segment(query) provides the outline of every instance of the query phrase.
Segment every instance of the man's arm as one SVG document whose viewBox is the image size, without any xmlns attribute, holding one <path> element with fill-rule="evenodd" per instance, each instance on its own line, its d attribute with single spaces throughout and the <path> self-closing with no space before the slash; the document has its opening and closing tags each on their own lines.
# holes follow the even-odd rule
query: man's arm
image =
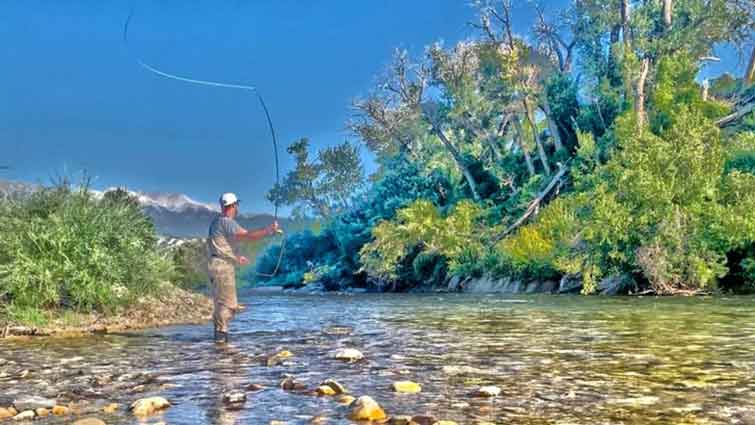
<svg viewBox="0 0 755 425">
<path fill-rule="evenodd" d="M 279 228 L 277 222 L 270 225 L 263 228 L 252 230 L 248 230 L 241 228 L 234 234 L 235 238 L 239 241 L 256 241 L 276 234 Z"/>
</svg>

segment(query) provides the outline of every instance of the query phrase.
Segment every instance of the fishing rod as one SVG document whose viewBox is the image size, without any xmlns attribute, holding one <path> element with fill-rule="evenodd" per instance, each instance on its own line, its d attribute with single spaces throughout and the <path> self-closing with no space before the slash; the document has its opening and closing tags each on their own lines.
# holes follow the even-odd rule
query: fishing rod
<svg viewBox="0 0 755 425">
<path fill-rule="evenodd" d="M 187 83 L 198 85 L 249 91 L 255 94 L 264 112 L 272 140 L 274 154 L 275 170 L 275 180 L 276 186 L 280 186 L 280 169 L 277 138 L 274 126 L 267 106 L 260 92 L 255 86 L 199 79 L 182 76 L 163 71 L 145 62 L 138 56 L 134 55 L 135 61 L 143 68 L 152 73 L 165 78 Z M 276 275 L 280 268 L 285 250 L 285 236 L 281 240 L 281 246 L 278 259 L 275 267 L 272 273 L 260 273 L 255 270 L 255 274 L 259 276 L 272 278 Z M 134 14 L 134 10 L 132 7 L 124 25 L 123 36 L 123 40 L 124 44 L 129 52 L 128 32 L 131 20 Z M 274 221 L 278 221 L 279 206 L 277 202 L 273 202 L 274 206 Z M 278 234 L 283 234 L 282 230 L 278 228 Z"/>
</svg>

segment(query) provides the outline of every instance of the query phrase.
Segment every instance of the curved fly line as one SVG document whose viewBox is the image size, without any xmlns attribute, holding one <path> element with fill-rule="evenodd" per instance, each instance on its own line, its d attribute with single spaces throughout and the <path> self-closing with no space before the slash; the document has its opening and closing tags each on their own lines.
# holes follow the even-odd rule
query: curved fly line
<svg viewBox="0 0 755 425">
<path fill-rule="evenodd" d="M 152 73 L 165 78 L 191 84 L 213 87 L 241 90 L 253 92 L 260 104 L 264 112 L 272 140 L 275 166 L 275 181 L 277 187 L 280 183 L 280 172 L 278 146 L 275 130 L 269 111 L 263 98 L 259 91 L 255 86 L 191 78 L 170 73 L 159 69 L 149 64 L 142 60 L 138 56 L 134 55 L 134 59 L 140 67 Z M 272 273 L 260 273 L 255 270 L 255 275 L 270 278 L 276 276 L 281 266 L 285 250 L 285 236 L 281 241 L 280 251 L 276 265 Z M 123 40 L 124 44 L 129 51 L 128 34 L 129 26 L 134 13 L 132 8 L 125 23 L 123 33 Z M 277 202 L 274 202 L 274 221 L 278 220 L 279 207 Z"/>
</svg>

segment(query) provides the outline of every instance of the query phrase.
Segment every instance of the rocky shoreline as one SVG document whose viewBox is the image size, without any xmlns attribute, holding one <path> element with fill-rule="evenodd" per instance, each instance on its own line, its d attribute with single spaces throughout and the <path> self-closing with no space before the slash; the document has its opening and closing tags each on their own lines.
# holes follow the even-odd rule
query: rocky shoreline
<svg viewBox="0 0 755 425">
<path fill-rule="evenodd" d="M 0 325 L 0 338 L 59 337 L 72 337 L 95 333 L 104 333 L 143 329 L 180 324 L 196 324 L 205 323 L 210 320 L 212 313 L 212 302 L 206 295 L 182 289 L 165 282 L 154 295 L 142 297 L 122 311 L 112 315 L 93 313 L 53 312 L 51 321 L 43 326 L 31 326 L 19 323 L 8 322 Z"/>
</svg>

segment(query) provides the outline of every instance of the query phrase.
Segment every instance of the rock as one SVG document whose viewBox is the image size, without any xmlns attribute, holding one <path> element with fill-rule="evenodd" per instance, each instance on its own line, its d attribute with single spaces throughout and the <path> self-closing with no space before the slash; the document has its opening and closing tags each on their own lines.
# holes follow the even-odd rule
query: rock
<svg viewBox="0 0 755 425">
<path fill-rule="evenodd" d="M 36 415 L 40 417 L 45 417 L 49 416 L 50 412 L 51 411 L 45 408 L 39 408 L 35 410 Z"/>
<path fill-rule="evenodd" d="M 631 275 L 625 274 L 620 274 L 618 275 L 612 275 L 605 278 L 600 281 L 597 287 L 597 292 L 602 295 L 616 295 L 629 293 L 630 288 L 636 285 Z"/>
<path fill-rule="evenodd" d="M 501 393 L 501 389 L 496 386 L 483 386 L 474 391 L 473 395 L 477 397 L 498 397 Z"/>
<path fill-rule="evenodd" d="M 58 416 L 64 416 L 69 414 L 69 408 L 64 406 L 57 405 L 52 408 L 52 411 L 53 415 Z"/>
<path fill-rule="evenodd" d="M 151 398 L 146 398 L 135 401 L 130 407 L 134 415 L 143 417 L 145 416 L 149 416 L 159 411 L 167 408 L 172 405 L 165 399 L 161 397 L 149 397 Z"/>
<path fill-rule="evenodd" d="M 458 425 L 457 423 L 453 421 L 442 420 L 434 423 L 433 425 Z"/>
<path fill-rule="evenodd" d="M 323 386 L 328 386 L 332 388 L 335 392 L 335 394 L 344 394 L 348 392 L 343 385 L 342 385 L 336 381 L 331 379 L 329 379 L 320 384 Z"/>
<path fill-rule="evenodd" d="M 245 402 L 247 398 L 245 393 L 238 391 L 231 391 L 223 395 L 223 399 L 224 403 L 231 404 L 236 404 Z"/>
<path fill-rule="evenodd" d="M 103 412 L 106 413 L 111 414 L 115 412 L 119 409 L 119 404 L 115 403 L 110 403 L 103 408 Z"/>
<path fill-rule="evenodd" d="M 397 381 L 392 384 L 393 391 L 401 393 L 419 393 L 422 389 L 421 385 L 411 381 Z"/>
<path fill-rule="evenodd" d="M 395 416 L 391 417 L 389 424 L 392 425 L 418 425 L 416 422 L 412 421 L 412 417 L 411 416 L 403 415 L 398 415 L 400 416 Z"/>
<path fill-rule="evenodd" d="M 426 415 L 416 415 L 412 417 L 412 421 L 419 425 L 432 425 L 437 421 L 435 417 Z"/>
<path fill-rule="evenodd" d="M 336 402 L 342 405 L 349 405 L 354 402 L 355 398 L 355 397 L 348 395 L 343 394 L 336 398 Z"/>
<path fill-rule="evenodd" d="M 333 356 L 336 360 L 351 362 L 355 362 L 363 359 L 364 355 L 358 350 L 350 348 L 340 349 L 335 352 Z"/>
<path fill-rule="evenodd" d="M 558 293 L 562 294 L 573 293 L 577 293 L 582 290 L 583 284 L 582 277 L 578 275 L 564 275 L 559 282 Z"/>
<path fill-rule="evenodd" d="M 17 413 L 12 412 L 8 409 L 4 408 L 0 408 L 0 420 L 12 417 L 16 415 Z"/>
<path fill-rule="evenodd" d="M 32 410 L 27 410 L 20 413 L 19 413 L 13 417 L 13 421 L 32 420 L 35 416 L 35 412 Z"/>
<path fill-rule="evenodd" d="M 74 424 L 71 425 L 106 425 L 106 423 L 100 419 L 92 417 L 90 418 L 86 418 L 80 419 L 72 423 Z"/>
<path fill-rule="evenodd" d="M 306 385 L 302 383 L 297 381 L 293 377 L 288 377 L 281 381 L 280 386 L 283 390 L 290 391 L 302 391 L 306 390 Z"/>
<path fill-rule="evenodd" d="M 269 367 L 275 366 L 281 364 L 286 359 L 293 357 L 293 353 L 289 351 L 282 351 L 266 358 L 265 364 Z"/>
<path fill-rule="evenodd" d="M 265 388 L 263 385 L 254 383 L 252 384 L 247 385 L 246 389 L 249 391 L 255 392 L 263 390 Z"/>
<path fill-rule="evenodd" d="M 310 420 L 310 424 L 313 425 L 319 425 L 324 424 L 328 422 L 328 418 L 323 416 L 315 416 Z"/>
<path fill-rule="evenodd" d="M 337 394 L 335 390 L 331 387 L 327 385 L 320 385 L 316 390 L 316 394 L 320 396 L 332 396 Z"/>
<path fill-rule="evenodd" d="M 56 404 L 55 400 L 45 398 L 36 396 L 27 396 L 14 400 L 13 404 L 16 409 L 21 412 L 29 410 L 33 411 L 40 408 L 44 408 L 49 409 L 53 408 Z"/>
<path fill-rule="evenodd" d="M 448 290 L 452 292 L 461 291 L 462 287 L 460 284 L 461 284 L 461 276 L 457 275 L 455 275 L 449 279 L 447 286 Z"/>
<path fill-rule="evenodd" d="M 352 420 L 358 421 L 362 420 L 369 421 L 381 420 L 386 419 L 386 415 L 384 411 L 381 407 L 375 400 L 368 396 L 361 396 L 350 405 L 350 411 L 349 418 Z"/>
</svg>

